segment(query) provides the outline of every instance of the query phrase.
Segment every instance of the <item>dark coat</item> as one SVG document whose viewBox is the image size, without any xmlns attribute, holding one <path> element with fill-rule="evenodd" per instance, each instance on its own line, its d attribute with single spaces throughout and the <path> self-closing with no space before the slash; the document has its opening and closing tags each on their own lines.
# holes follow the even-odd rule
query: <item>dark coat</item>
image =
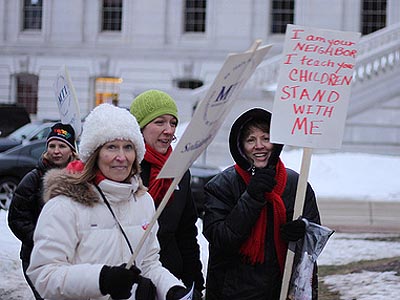
<svg viewBox="0 0 400 300">
<path fill-rule="evenodd" d="M 246 185 L 240 176 L 232 166 L 209 181 L 205 188 L 206 194 L 204 225 L 204 233 L 210 244 L 209 251 L 209 260 L 206 285 L 206 300 L 213 300 L 248 300 L 266 300 L 279 299 L 282 274 L 279 267 L 273 242 L 273 216 L 268 214 L 265 263 L 254 265 L 243 262 L 239 249 L 248 236 L 262 208 L 260 202 L 250 197 L 246 190 Z M 294 204 L 298 178 L 298 174 L 292 170 L 287 169 L 288 178 L 286 187 L 282 197 L 287 210 L 287 220 L 293 220 Z M 314 193 L 310 185 L 307 186 L 305 205 L 302 216 L 313 222 L 320 224 L 320 219 Z M 273 210 L 268 208 L 268 212 Z"/>
<path fill-rule="evenodd" d="M 20 256 L 22 261 L 29 263 L 33 245 L 33 235 L 39 215 L 43 207 L 44 203 L 42 197 L 42 193 L 43 187 L 42 182 L 42 178 L 45 173 L 50 167 L 41 157 L 36 168 L 25 175 L 17 187 L 13 196 L 8 213 L 8 225 L 15 236 L 22 242 Z"/>
<path fill-rule="evenodd" d="M 202 272 L 202 266 L 200 258 L 200 249 L 197 240 L 197 231 L 196 222 L 198 217 L 191 191 L 190 180 L 190 172 L 187 171 L 178 185 L 179 189 L 174 191 L 172 200 L 165 207 L 158 220 L 159 228 L 157 236 L 160 244 L 160 260 L 167 269 L 178 278 L 182 280 L 187 287 L 191 287 L 194 281 L 196 290 L 201 291 L 204 289 L 204 278 Z M 141 165 L 142 169 L 141 177 L 145 186 L 148 186 L 150 173 L 150 165 L 147 161 L 143 160 Z"/>
<path fill-rule="evenodd" d="M 253 198 L 247 193 L 247 185 L 233 166 L 231 166 L 210 180 L 205 187 L 205 209 L 203 233 L 209 242 L 209 256 L 206 285 L 206 300 L 279 300 L 281 284 L 283 275 L 280 268 L 275 247 L 274 236 L 273 208 L 271 203 L 264 203 Z M 229 141 L 230 152 L 235 162 L 244 170 L 251 171 L 254 167 L 246 157 L 241 148 L 243 128 L 249 124 L 262 121 L 269 124 L 272 114 L 264 109 L 254 108 L 242 114 L 233 124 L 230 132 Z M 253 228 L 265 204 L 267 208 L 267 228 L 265 240 L 264 263 L 249 264 L 240 253 L 240 248 L 250 235 Z M 287 168 L 287 182 L 282 197 L 286 209 L 287 221 L 292 221 L 294 212 L 294 205 L 299 174 Z M 314 192 L 309 184 L 307 186 L 305 202 L 302 216 L 312 222 L 320 224 L 320 218 Z M 274 167 L 278 161 L 283 145 L 274 143 L 274 148 L 268 160 L 268 167 Z M 317 299 L 317 277 L 315 264 L 313 280 L 313 300 Z"/>
</svg>

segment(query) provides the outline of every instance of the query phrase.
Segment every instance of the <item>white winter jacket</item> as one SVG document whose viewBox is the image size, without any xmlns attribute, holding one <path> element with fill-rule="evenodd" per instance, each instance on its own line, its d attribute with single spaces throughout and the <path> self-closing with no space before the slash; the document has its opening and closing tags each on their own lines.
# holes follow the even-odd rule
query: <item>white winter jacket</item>
<svg viewBox="0 0 400 300">
<path fill-rule="evenodd" d="M 49 199 L 41 212 L 34 235 L 34 246 L 31 258 L 31 262 L 27 272 L 41 296 L 47 299 L 109 299 L 101 294 L 99 284 L 99 274 L 104 265 L 116 266 L 129 261 L 131 254 L 129 247 L 114 218 L 94 186 L 90 184 L 80 185 L 72 185 L 68 180 L 71 175 L 59 170 L 49 171 L 45 177 L 45 199 Z M 124 230 L 134 250 L 155 213 L 154 203 L 150 195 L 146 193 L 139 197 L 136 193 L 138 185 L 136 179 L 132 179 L 132 184 L 119 183 L 104 179 L 99 185 L 111 205 L 113 211 Z M 166 294 L 171 287 L 177 285 L 184 286 L 167 269 L 163 268 L 159 260 L 159 245 L 156 237 L 157 225 L 155 225 L 138 255 L 136 261 L 136 266 L 142 271 L 141 275 L 150 278 L 157 288 L 157 300 L 165 299 Z M 135 299 L 136 283 L 133 287 L 131 299 Z"/>
</svg>

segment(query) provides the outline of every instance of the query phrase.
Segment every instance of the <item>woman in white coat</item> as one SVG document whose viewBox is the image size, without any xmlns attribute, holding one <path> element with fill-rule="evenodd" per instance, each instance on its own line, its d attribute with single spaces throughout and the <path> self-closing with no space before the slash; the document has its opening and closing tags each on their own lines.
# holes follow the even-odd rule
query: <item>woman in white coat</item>
<svg viewBox="0 0 400 300">
<path fill-rule="evenodd" d="M 102 104 L 94 109 L 85 120 L 80 145 L 80 156 L 83 163 L 77 167 L 51 171 L 46 174 L 44 182 L 45 190 L 44 199 L 46 203 L 39 218 L 34 236 L 34 247 L 31 257 L 31 262 L 27 272 L 40 294 L 47 299 L 106 299 L 110 296 L 115 299 L 134 299 L 139 300 L 162 299 L 172 300 L 179 299 L 188 292 L 184 285 L 162 266 L 159 260 L 159 246 L 156 235 L 157 225 L 153 227 L 133 266 L 128 270 L 123 263 L 127 263 L 155 213 L 154 202 L 140 180 L 140 163 L 144 157 L 145 147 L 137 121 L 127 110 L 107 104 Z"/>
</svg>

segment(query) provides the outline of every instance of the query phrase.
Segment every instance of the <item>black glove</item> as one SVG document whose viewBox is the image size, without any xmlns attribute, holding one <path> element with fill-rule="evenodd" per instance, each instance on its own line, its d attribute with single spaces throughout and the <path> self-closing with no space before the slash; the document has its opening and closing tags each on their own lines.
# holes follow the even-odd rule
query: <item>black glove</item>
<svg viewBox="0 0 400 300">
<path fill-rule="evenodd" d="M 109 294 L 114 299 L 128 299 L 131 295 L 131 291 L 133 284 L 139 282 L 139 275 L 141 271 L 135 266 L 133 265 L 130 269 L 126 269 L 126 264 L 123 264 L 119 266 L 110 266 L 104 265 L 100 273 L 99 280 L 100 290 L 103 295 Z"/>
<path fill-rule="evenodd" d="M 248 194 L 253 198 L 261 202 L 265 201 L 264 197 L 264 193 L 268 193 L 272 191 L 276 184 L 275 176 L 277 172 L 273 169 L 268 169 L 264 168 L 262 169 L 257 169 L 255 175 L 252 176 L 248 185 L 247 190 Z"/>
<path fill-rule="evenodd" d="M 166 300 L 178 300 L 182 298 L 184 296 L 188 294 L 191 289 L 182 287 L 183 286 L 173 286 L 168 292 L 166 298 Z M 200 295 L 202 294 L 195 290 L 194 291 L 192 300 L 201 300 L 202 296 Z"/>
<path fill-rule="evenodd" d="M 282 225 L 280 229 L 281 237 L 284 241 L 289 242 L 295 242 L 304 237 L 305 233 L 306 225 L 304 221 L 300 219 L 298 219 L 286 223 Z"/>
<path fill-rule="evenodd" d="M 155 300 L 156 298 L 156 288 L 152 281 L 148 278 L 143 277 L 139 275 L 139 280 L 137 289 L 136 290 L 135 299 L 138 300 Z"/>
<path fill-rule="evenodd" d="M 199 291 L 195 289 L 194 288 L 193 299 L 194 300 L 201 300 L 202 298 L 202 293 Z"/>
</svg>

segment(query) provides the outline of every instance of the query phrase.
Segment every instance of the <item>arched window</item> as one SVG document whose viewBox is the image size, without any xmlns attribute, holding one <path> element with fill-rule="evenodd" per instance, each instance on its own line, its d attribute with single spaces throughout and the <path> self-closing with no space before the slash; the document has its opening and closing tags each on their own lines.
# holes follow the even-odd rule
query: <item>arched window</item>
<svg viewBox="0 0 400 300">
<path fill-rule="evenodd" d="M 178 88 L 187 89 L 195 89 L 202 86 L 203 84 L 204 83 L 200 80 L 194 79 L 177 79 L 173 81 L 175 82 L 175 84 Z"/>
<path fill-rule="evenodd" d="M 38 91 L 38 76 L 30 74 L 20 74 L 16 76 L 16 103 L 21 105 L 25 107 L 29 114 L 37 114 Z"/>
<path fill-rule="evenodd" d="M 117 106 L 119 103 L 120 84 L 123 82 L 122 78 L 108 77 L 99 77 L 95 79 L 95 88 L 96 102 L 96 106 L 103 103 L 108 103 L 113 104 Z"/>
</svg>

